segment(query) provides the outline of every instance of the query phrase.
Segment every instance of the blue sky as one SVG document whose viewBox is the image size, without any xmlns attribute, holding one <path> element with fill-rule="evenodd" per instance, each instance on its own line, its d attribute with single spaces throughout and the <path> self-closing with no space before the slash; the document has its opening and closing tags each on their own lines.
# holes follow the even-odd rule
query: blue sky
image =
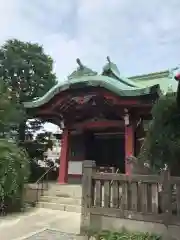
<svg viewBox="0 0 180 240">
<path fill-rule="evenodd" d="M 79 57 L 84 64 L 100 72 L 102 67 L 106 62 L 106 56 L 109 55 L 114 62 L 119 66 L 120 71 L 124 76 L 128 76 L 164 70 L 175 66 L 180 63 L 180 0 L 152 0 L 150 1 L 140 0 L 58 0 L 1 0 L 0 11 L 1 24 L 0 45 L 8 38 L 18 38 L 22 40 L 36 42 L 43 45 L 46 52 L 52 56 L 55 62 L 55 71 L 60 81 L 64 80 L 68 74 L 72 72 L 76 66 L 76 58 Z"/>
<path fill-rule="evenodd" d="M 7 38 L 16 37 L 22 40 L 29 40 L 40 43 L 44 46 L 46 52 L 50 54 L 55 61 L 55 70 L 61 82 L 76 66 L 76 58 L 79 57 L 83 63 L 96 70 L 100 71 L 106 60 L 106 56 L 109 55 L 113 61 L 117 63 L 122 74 L 126 76 L 145 73 L 162 70 L 176 66 L 180 61 L 180 32 L 179 28 L 180 22 L 180 0 L 153 0 L 149 1 L 141 0 L 95 0 L 97 1 L 88 0 L 1 0 L 1 28 L 0 43 L 3 43 Z"/>
</svg>

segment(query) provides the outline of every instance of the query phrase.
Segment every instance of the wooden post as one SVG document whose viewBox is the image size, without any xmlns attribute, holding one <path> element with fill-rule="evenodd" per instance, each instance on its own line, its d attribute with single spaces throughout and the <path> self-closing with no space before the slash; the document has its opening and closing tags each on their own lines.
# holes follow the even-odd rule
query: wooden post
<svg viewBox="0 0 180 240">
<path fill-rule="evenodd" d="M 69 150 L 68 143 L 68 129 L 64 129 L 63 131 L 61 143 L 61 149 L 60 158 L 59 175 L 59 184 L 66 184 L 68 181 L 68 148 Z"/>
<path fill-rule="evenodd" d="M 127 175 L 131 175 L 131 168 L 127 160 L 128 157 L 133 156 L 134 156 L 134 128 L 132 124 L 128 124 L 130 125 L 125 125 L 125 172 Z"/>
<path fill-rule="evenodd" d="M 89 229 L 90 227 L 90 209 L 92 205 L 92 199 L 94 195 L 93 191 L 91 191 L 95 189 L 93 189 L 92 180 L 92 174 L 95 170 L 95 165 L 96 167 L 95 161 L 88 160 L 84 160 L 83 164 L 82 189 L 82 202 L 81 219 L 80 234 L 83 235 L 85 235 Z"/>
<path fill-rule="evenodd" d="M 172 201 L 171 202 L 172 197 L 172 192 L 171 187 L 170 174 L 169 170 L 165 170 L 161 173 L 162 179 L 162 194 L 161 199 L 162 197 L 161 205 L 164 216 L 164 221 L 163 221 L 166 228 L 166 230 L 163 235 L 163 240 L 170 240 L 170 234 L 168 230 L 168 227 L 171 221 L 172 210 L 171 212 L 172 206 L 171 207 Z"/>
<path fill-rule="evenodd" d="M 152 208 L 152 212 L 156 214 L 158 213 L 158 185 L 156 184 L 152 184 L 151 187 L 151 196 Z"/>
</svg>

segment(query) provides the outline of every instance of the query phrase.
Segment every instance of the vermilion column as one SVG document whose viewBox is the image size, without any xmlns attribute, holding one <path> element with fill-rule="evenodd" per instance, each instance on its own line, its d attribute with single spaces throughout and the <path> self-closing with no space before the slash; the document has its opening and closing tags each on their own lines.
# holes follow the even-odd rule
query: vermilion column
<svg viewBox="0 0 180 240">
<path fill-rule="evenodd" d="M 65 129 L 63 131 L 61 142 L 61 147 L 60 160 L 59 177 L 59 181 L 58 179 L 59 184 L 66 184 L 68 181 L 68 148 L 69 150 L 68 143 L 68 131 L 69 130 Z"/>
<path fill-rule="evenodd" d="M 131 166 L 128 164 L 127 159 L 128 157 L 133 156 L 134 156 L 134 128 L 132 124 L 128 125 L 125 125 L 125 173 L 128 175 L 132 174 L 131 173 Z"/>
</svg>

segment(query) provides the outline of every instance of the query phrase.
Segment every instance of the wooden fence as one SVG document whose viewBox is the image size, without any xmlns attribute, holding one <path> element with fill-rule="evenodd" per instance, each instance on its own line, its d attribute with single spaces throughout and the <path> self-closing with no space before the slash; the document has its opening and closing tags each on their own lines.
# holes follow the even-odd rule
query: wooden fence
<svg viewBox="0 0 180 240">
<path fill-rule="evenodd" d="M 123 174 L 113 173 L 104 173 L 97 171 L 94 161 L 85 160 L 83 166 L 82 191 L 82 208 L 81 231 L 83 232 L 90 228 L 91 222 L 90 223 L 91 214 L 96 215 L 107 216 L 141 221 L 161 223 L 167 225 L 180 225 L 180 178 L 170 176 L 168 171 L 164 171 L 161 175 L 136 175 L 128 176 Z"/>
</svg>

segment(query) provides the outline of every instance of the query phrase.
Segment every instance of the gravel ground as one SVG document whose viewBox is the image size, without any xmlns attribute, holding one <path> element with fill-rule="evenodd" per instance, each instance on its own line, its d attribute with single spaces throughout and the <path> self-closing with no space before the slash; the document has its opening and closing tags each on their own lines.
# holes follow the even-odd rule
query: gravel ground
<svg viewBox="0 0 180 240">
<path fill-rule="evenodd" d="M 45 230 L 40 233 L 38 233 L 32 236 L 27 238 L 26 240 L 73 240 L 75 239 L 75 235 L 73 234 L 64 233 L 59 231 L 53 230 L 47 230 L 49 229 Z"/>
</svg>

